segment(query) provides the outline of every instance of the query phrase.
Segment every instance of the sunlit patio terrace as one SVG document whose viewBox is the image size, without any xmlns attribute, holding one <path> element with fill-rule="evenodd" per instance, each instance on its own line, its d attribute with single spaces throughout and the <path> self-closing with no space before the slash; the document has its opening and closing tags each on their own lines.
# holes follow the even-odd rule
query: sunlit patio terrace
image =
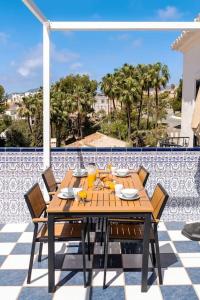
<svg viewBox="0 0 200 300">
<path fill-rule="evenodd" d="M 62 179 L 66 171 L 81 166 L 86 166 L 93 161 L 101 169 L 105 169 L 107 163 L 111 162 L 113 166 L 124 167 L 135 170 L 142 164 L 149 170 L 150 174 L 146 187 L 150 196 L 156 184 L 160 182 L 168 192 L 170 197 L 163 213 L 162 220 L 159 225 L 159 239 L 163 280 L 163 285 L 159 285 L 156 273 L 152 270 L 151 259 L 149 263 L 148 293 L 141 293 L 141 271 L 142 243 L 126 242 L 121 243 L 113 242 L 109 248 L 109 257 L 107 277 L 107 288 L 103 289 L 102 285 L 103 279 L 103 248 L 100 244 L 100 233 L 93 227 L 91 234 L 91 243 L 92 257 L 91 262 L 87 261 L 87 267 L 90 274 L 90 280 L 88 287 L 84 288 L 83 283 L 81 255 L 82 248 L 78 242 L 57 243 L 55 248 L 56 254 L 56 290 L 54 294 L 48 293 L 48 268 L 47 243 L 45 245 L 41 262 L 37 262 L 38 246 L 36 250 L 31 283 L 27 285 L 26 281 L 32 238 L 33 228 L 23 195 L 35 182 L 39 182 L 44 192 L 45 189 L 41 177 L 43 162 L 42 149 L 36 148 L 2 148 L 0 153 L 1 169 L 1 198 L 0 202 L 1 212 L 0 239 L 0 292 L 5 295 L 4 299 L 64 299 L 69 295 L 75 299 L 131 299 L 135 296 L 135 299 L 173 299 L 177 296 L 181 299 L 198 299 L 200 295 L 200 266 L 199 262 L 200 252 L 200 242 L 190 241 L 181 234 L 184 223 L 199 220 L 199 148 L 166 148 L 162 149 L 144 148 L 90 148 L 52 149 L 51 153 L 52 159 L 52 165 L 57 179 Z"/>
</svg>

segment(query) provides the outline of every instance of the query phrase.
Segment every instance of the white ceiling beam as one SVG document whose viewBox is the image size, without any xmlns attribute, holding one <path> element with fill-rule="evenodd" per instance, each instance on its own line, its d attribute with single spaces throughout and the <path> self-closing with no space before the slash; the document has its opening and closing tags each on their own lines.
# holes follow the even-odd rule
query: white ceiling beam
<svg viewBox="0 0 200 300">
<path fill-rule="evenodd" d="M 72 21 L 74 22 L 50 22 L 50 29 L 53 30 L 79 30 L 77 31 L 86 30 L 92 31 L 105 30 L 200 30 L 200 22 L 103 22 L 95 21 L 97 22 L 76 21 L 78 22 Z"/>
<path fill-rule="evenodd" d="M 48 21 L 44 16 L 42 13 L 32 0 L 22 0 L 23 2 L 37 19 L 43 24 L 43 23 L 47 23 Z"/>
</svg>

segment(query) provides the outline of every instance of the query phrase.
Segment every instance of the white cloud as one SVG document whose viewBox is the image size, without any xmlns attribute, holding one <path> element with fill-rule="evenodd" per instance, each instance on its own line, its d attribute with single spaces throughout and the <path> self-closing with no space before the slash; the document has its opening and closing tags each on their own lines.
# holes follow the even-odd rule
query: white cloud
<svg viewBox="0 0 200 300">
<path fill-rule="evenodd" d="M 128 40 L 130 38 L 130 34 L 126 33 L 124 33 L 117 36 L 118 41 L 119 40 Z"/>
<path fill-rule="evenodd" d="M 163 9 L 159 9 L 157 12 L 158 17 L 163 20 L 175 19 L 179 19 L 182 15 L 182 13 L 174 6 L 167 6 Z"/>
<path fill-rule="evenodd" d="M 20 65 L 18 65 L 17 71 L 21 76 L 26 77 L 32 75 L 34 75 L 34 72 L 40 68 L 41 68 L 42 64 L 42 44 L 40 43 L 34 47 L 29 50 L 23 61 Z M 72 52 L 67 49 L 57 49 L 52 43 L 51 48 L 51 54 L 52 60 L 58 63 L 70 63 L 75 61 L 79 58 L 79 54 Z"/>
<path fill-rule="evenodd" d="M 24 60 L 18 68 L 17 71 L 21 76 L 26 77 L 30 75 L 36 69 L 42 66 L 42 45 L 41 43 L 30 49 Z"/>
<path fill-rule="evenodd" d="M 80 55 L 74 52 L 72 52 L 67 49 L 63 49 L 59 50 L 53 45 L 51 47 L 52 60 L 53 58 L 56 62 L 63 63 L 67 63 L 77 60 L 80 56 Z"/>
<path fill-rule="evenodd" d="M 8 39 L 9 35 L 4 32 L 0 32 L 0 44 L 6 44 L 6 43 Z"/>
<path fill-rule="evenodd" d="M 70 66 L 71 71 L 72 70 L 76 70 L 82 67 L 83 65 L 83 64 L 79 62 L 76 62 L 71 65 Z"/>
<path fill-rule="evenodd" d="M 142 44 L 142 39 L 138 38 L 138 39 L 133 40 L 131 45 L 132 45 L 133 48 L 137 48 L 141 46 Z"/>
</svg>

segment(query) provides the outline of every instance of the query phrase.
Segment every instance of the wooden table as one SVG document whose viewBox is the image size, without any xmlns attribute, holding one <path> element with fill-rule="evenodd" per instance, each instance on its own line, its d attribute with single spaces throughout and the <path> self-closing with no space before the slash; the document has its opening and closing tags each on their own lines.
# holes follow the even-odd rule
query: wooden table
<svg viewBox="0 0 200 300">
<path fill-rule="evenodd" d="M 153 208 L 146 192 L 139 178 L 138 174 L 133 172 L 127 178 L 121 178 L 113 176 L 113 178 L 118 183 L 122 183 L 126 188 L 128 187 L 137 188 L 139 190 L 140 199 L 133 201 L 127 201 L 119 199 L 110 189 L 96 190 L 88 189 L 87 192 L 87 196 L 88 202 L 82 203 L 77 200 L 62 200 L 55 195 L 50 203 L 47 211 L 48 213 L 48 230 L 49 234 L 48 245 L 48 274 L 49 292 L 53 292 L 55 284 L 55 272 L 54 267 L 55 263 L 54 238 L 54 219 L 57 217 L 70 216 L 93 217 L 91 216 L 100 217 L 141 217 L 145 218 L 143 247 L 142 268 L 142 281 L 141 288 L 142 292 L 146 292 L 147 290 L 148 263 L 149 255 L 149 235 L 151 224 L 151 215 Z M 69 187 L 82 187 L 87 189 L 87 178 L 76 178 L 72 176 L 72 171 L 68 171 L 65 176 L 61 184 L 60 188 Z"/>
</svg>

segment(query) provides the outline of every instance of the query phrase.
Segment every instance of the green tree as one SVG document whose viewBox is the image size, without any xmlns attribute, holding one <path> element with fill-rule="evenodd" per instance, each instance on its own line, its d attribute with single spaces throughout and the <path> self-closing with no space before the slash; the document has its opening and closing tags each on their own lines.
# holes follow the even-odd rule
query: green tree
<svg viewBox="0 0 200 300">
<path fill-rule="evenodd" d="M 1 84 L 0 87 L 0 102 L 2 102 L 4 100 L 5 90 L 3 86 Z"/>
<path fill-rule="evenodd" d="M 40 88 L 38 92 L 33 95 L 30 95 L 26 97 L 23 97 L 22 102 L 18 104 L 19 106 L 18 113 L 21 118 L 25 118 L 28 125 L 32 141 L 31 144 L 33 146 L 42 146 L 42 107 L 43 97 L 42 88 Z"/>
<path fill-rule="evenodd" d="M 152 85 L 153 79 L 153 74 L 154 74 L 153 70 L 153 66 L 152 64 L 148 64 L 147 66 L 147 70 L 145 74 L 146 85 L 147 93 L 146 105 L 147 111 L 146 128 L 148 131 L 149 127 L 150 110 L 151 103 L 152 103 L 150 95 L 150 91 L 153 87 L 153 83 Z"/>
<path fill-rule="evenodd" d="M 27 147 L 31 146 L 32 141 L 29 129 L 27 127 L 27 123 L 24 121 L 26 120 L 16 120 L 18 121 L 13 121 L 12 125 L 6 130 L 5 135 L 6 133 L 5 146 L 8 147 Z"/>
<path fill-rule="evenodd" d="M 1 84 L 0 87 L 0 114 L 4 113 L 5 109 L 7 108 L 6 101 L 5 90 L 3 86 Z"/>
<path fill-rule="evenodd" d="M 59 146 L 61 143 L 61 141 L 65 134 L 62 137 L 62 131 L 67 128 L 67 124 L 71 127 L 70 129 L 73 136 L 77 139 L 82 139 L 84 135 L 85 128 L 88 121 L 88 117 L 93 111 L 93 105 L 95 101 L 94 97 L 96 93 L 97 86 L 97 82 L 94 80 L 90 80 L 89 75 L 70 75 L 61 79 L 53 85 L 52 89 L 51 98 L 51 116 L 52 122 L 55 126 L 57 140 Z M 85 130 L 88 131 L 88 129 Z"/>
<path fill-rule="evenodd" d="M 138 64 L 137 68 L 137 75 L 138 83 L 140 87 L 140 94 L 139 99 L 138 114 L 137 123 L 137 127 L 138 131 L 140 129 L 140 125 L 142 110 L 143 102 L 144 92 L 149 89 L 148 72 L 148 66 L 144 64 Z"/>
<path fill-rule="evenodd" d="M 122 105 L 125 109 L 127 118 L 128 138 L 128 140 L 130 140 L 131 134 L 131 129 L 132 117 L 131 119 L 133 105 L 135 105 L 136 106 L 141 93 L 141 88 L 137 80 L 137 72 L 135 68 L 132 65 L 124 64 L 122 68 L 116 71 L 117 75 L 118 85 L 118 90 L 119 88 L 117 95 L 118 100 L 122 103 Z"/>
<path fill-rule="evenodd" d="M 109 102 L 112 101 L 113 110 L 116 111 L 116 105 L 115 101 L 116 95 L 118 91 L 118 87 L 117 72 L 115 72 L 112 74 L 108 73 L 103 77 L 101 82 L 100 85 L 101 89 L 106 96 L 108 97 L 108 113 L 110 113 L 110 106 Z"/>
<path fill-rule="evenodd" d="M 67 97 L 65 93 L 60 91 L 59 89 L 59 85 L 57 82 L 57 84 L 51 86 L 51 128 L 52 136 L 55 131 L 55 134 L 57 142 L 57 146 L 59 147 L 61 146 L 62 138 L 62 129 L 64 125 L 67 121 L 69 114 L 69 109 L 67 101 Z"/>
<path fill-rule="evenodd" d="M 159 126 L 158 125 L 159 104 L 159 90 L 160 92 L 161 88 L 165 88 L 167 83 L 168 82 L 170 77 L 169 72 L 167 65 L 166 65 L 159 62 L 153 65 L 153 69 L 152 86 L 154 87 L 155 91 L 155 103 L 156 107 L 155 118 L 155 127 Z"/>
<path fill-rule="evenodd" d="M 31 133 L 33 132 L 32 125 L 33 125 L 32 121 L 35 115 L 37 107 L 36 101 L 34 101 L 38 98 L 34 95 L 35 96 L 29 95 L 31 96 L 24 97 L 22 102 L 18 104 L 19 106 L 18 112 L 20 117 L 25 118 L 26 118 L 29 129 Z"/>
<path fill-rule="evenodd" d="M 172 106 L 174 113 L 177 111 L 181 111 L 182 101 L 182 89 L 183 81 L 181 78 L 179 81 L 179 84 L 175 92 L 175 97 L 172 102 Z"/>
</svg>

